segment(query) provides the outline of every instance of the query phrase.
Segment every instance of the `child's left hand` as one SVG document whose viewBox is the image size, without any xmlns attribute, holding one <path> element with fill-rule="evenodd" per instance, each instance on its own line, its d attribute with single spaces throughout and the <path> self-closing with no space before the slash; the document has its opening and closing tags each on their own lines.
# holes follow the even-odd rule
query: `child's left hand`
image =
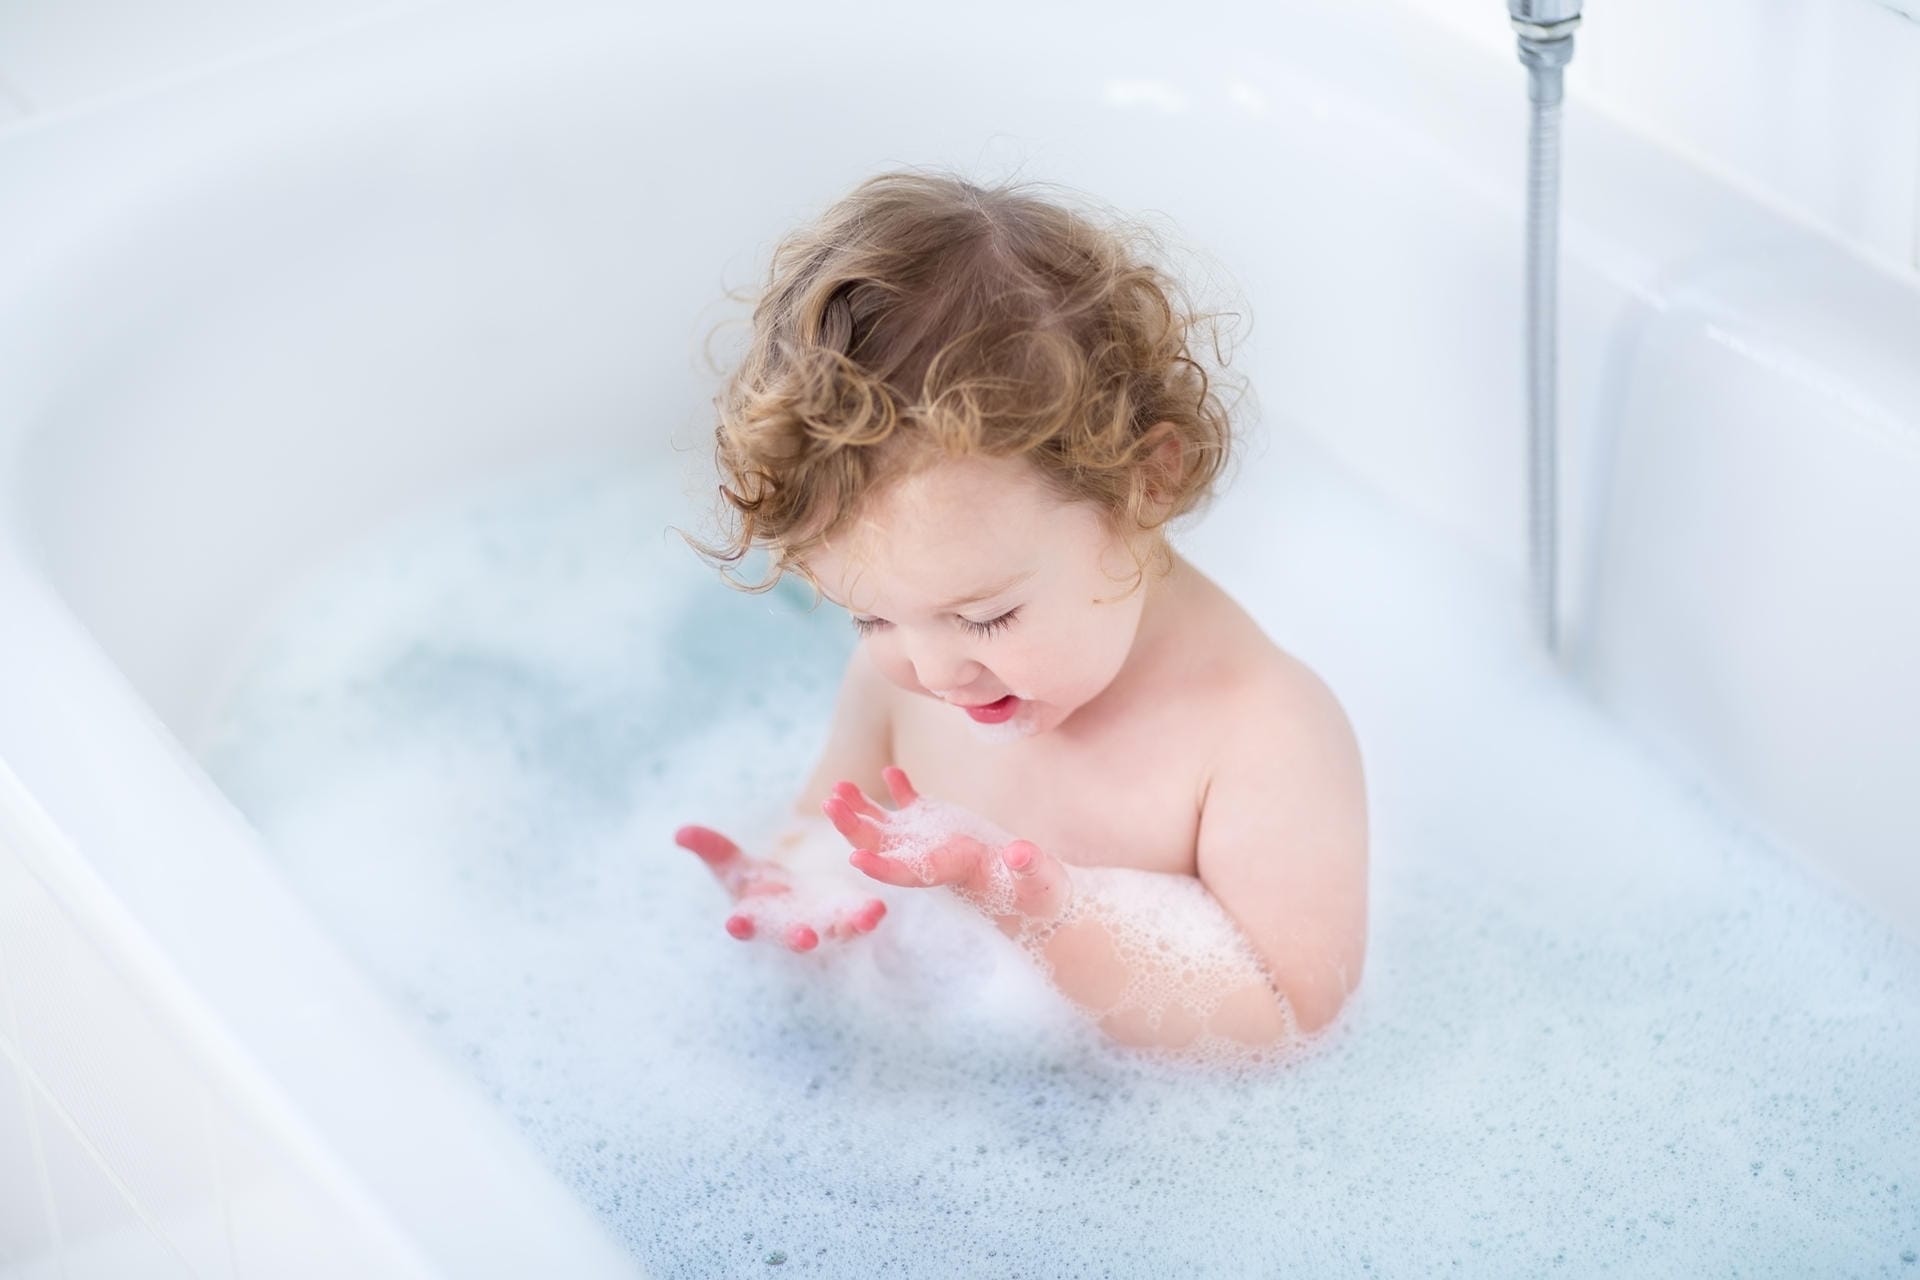
<svg viewBox="0 0 1920 1280">
<path fill-rule="evenodd" d="M 1073 894 L 1066 866 L 1028 841 L 1015 839 L 998 848 L 961 832 L 934 839 L 913 832 L 892 813 L 876 804 L 852 781 L 840 781 L 821 809 L 854 848 L 850 863 L 865 874 L 889 884 L 907 887 L 951 886 L 976 903 L 990 903 L 1005 895 L 995 893 L 995 884 L 1011 884 L 1012 914 L 1039 920 L 1053 920 L 1065 910 Z M 882 771 L 897 810 L 921 801 L 902 769 L 891 765 Z M 924 873 L 906 861 L 907 857 L 923 862 Z"/>
</svg>

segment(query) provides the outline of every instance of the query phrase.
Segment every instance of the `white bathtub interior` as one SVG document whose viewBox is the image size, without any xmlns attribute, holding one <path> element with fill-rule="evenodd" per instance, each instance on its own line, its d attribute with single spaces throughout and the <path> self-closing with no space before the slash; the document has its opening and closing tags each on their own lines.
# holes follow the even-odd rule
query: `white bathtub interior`
<svg viewBox="0 0 1920 1280">
<path fill-rule="evenodd" d="M 771 235 L 887 160 L 1017 164 L 1128 207 L 1162 210 L 1248 301 L 1256 323 L 1238 360 L 1265 410 L 1244 474 L 1187 537 L 1189 551 L 1340 692 L 1361 732 L 1376 815 L 1375 949 L 1353 1024 L 1361 1036 L 1290 1083 L 1312 1100 L 1212 1093 L 1163 1102 L 1160 1156 L 1181 1151 L 1176 1119 L 1217 1128 L 1242 1193 L 1294 1199 L 1314 1228 L 1280 1221 L 1255 1232 L 1277 1261 L 1326 1264 L 1420 1248 L 1541 1265 L 1748 1256 L 1757 1238 L 1787 1268 L 1904 1266 L 1914 1245 L 1915 873 L 1919 828 L 1890 798 L 1917 769 L 1914 564 L 1920 303 L 1910 280 L 1889 277 L 1570 106 L 1565 336 L 1568 630 L 1580 638 L 1568 682 L 1528 654 L 1520 609 L 1518 77 L 1392 11 L 1264 15 L 1269 38 L 1228 54 L 1163 40 L 1149 65 L 1123 22 L 1091 48 L 1040 22 L 1028 47 L 918 68 L 898 111 L 777 109 L 817 83 L 772 69 L 722 99 L 680 56 L 721 17 L 686 17 L 674 41 L 611 11 L 580 10 L 572 24 L 536 24 L 511 5 L 397 21 L 0 145 L 0 163 L 48 194 L 8 208 L 1 1124 L 28 1132 L 7 1184 L 51 1188 L 56 1167 L 98 1173 L 98 1212 L 34 1205 L 7 1226 L 23 1274 L 49 1273 L 56 1248 L 155 1249 L 187 1273 L 252 1274 L 319 1238 L 359 1268 L 469 1273 L 477 1262 L 576 1248 L 579 1273 L 696 1270 L 721 1238 L 705 1212 L 749 1216 L 771 1198 L 749 1179 L 610 1211 L 583 1190 L 591 1124 L 620 1113 L 627 1153 L 652 1148 L 668 1114 L 623 1093 L 607 1041 L 560 1066 L 577 1108 L 542 1131 L 491 1089 L 544 1083 L 529 1026 L 454 982 L 439 1031 L 397 989 L 434 980 L 425 928 L 409 950 L 391 932 L 403 914 L 307 874 L 239 816 L 191 752 L 203 750 L 285 609 L 312 609 L 318 571 L 382 546 L 390 568 L 403 518 L 454 495 L 601 458 L 664 524 L 697 519 L 703 495 L 679 487 L 710 377 L 697 363 L 720 289 L 749 282 Z M 979 1172 L 832 1245 L 937 1267 L 988 1234 L 938 1233 L 926 1215 L 937 1200 L 1007 1222 L 1019 1202 Z M 830 1190 L 857 1167 L 783 1191 L 796 1239 L 731 1239 L 740 1266 L 779 1248 L 785 1266 L 835 1273 L 821 1240 Z M 667 797 L 633 778 L 635 857 L 676 855 L 644 820 L 721 805 L 723 743 Z M 793 979 L 705 939 L 743 1008 Z M 1449 1201 L 1413 1196 L 1394 1225 L 1379 1207 L 1426 1182 L 1398 1157 L 1447 1150 Z M 1563 1100 L 1528 1090 L 1529 1064 L 1583 1075 L 1586 1127 L 1564 1126 Z M 1172 1266 L 1211 1243 L 1246 1245 L 1203 1213 L 1161 1237 Z M 475 1020 L 496 1019 L 494 1075 L 463 1079 L 458 1041 Z M 1130 1205 L 1118 1167 L 1085 1168 L 1056 1197 Z M 694 610 L 684 569 L 636 546 L 649 585 Z M 986 1169 L 1032 1173 L 1031 1132 L 1004 1126 Z M 712 1125 L 708 1155 L 731 1171 L 757 1167 L 745 1131 Z M 102 1067 L 123 1045 L 170 1064 L 164 1089 Z M 801 718 L 756 775 L 769 788 L 804 766 Z M 545 987 L 544 1013 L 586 1026 L 593 1001 Z M 1059 1242 L 1004 1225 L 989 1234 L 1009 1259 Z M 918 1061 L 932 1079 L 976 1083 L 981 1059 Z M 1581 1203 L 1574 1176 L 1599 1169 L 1617 1194 Z M 1549 1211 L 1572 1225 L 1558 1243 L 1525 1233 Z M 792 1122 L 795 1143 L 843 1110 L 823 1106 Z M 271 1209 L 236 1190 L 281 1174 Z"/>
<path fill-rule="evenodd" d="M 801 781 L 851 638 L 838 616 L 802 615 L 794 597 L 725 597 L 657 524 L 678 494 L 672 475 L 623 459 L 541 469 L 463 507 L 431 512 L 342 557 L 260 636 L 206 762 L 267 835 L 277 863 L 343 942 L 494 1094 L 550 1162 L 656 1274 L 691 1276 L 765 1261 L 817 1272 L 1097 1269 L 1118 1239 L 1134 1274 L 1333 1269 L 1357 1255 L 1390 1270 L 1479 1255 L 1500 1266 L 1685 1256 L 1734 1263 L 1756 1248 L 1788 1270 L 1844 1259 L 1896 1261 L 1913 1212 L 1902 1200 L 1920 969 L 1911 947 L 1669 777 L 1526 652 L 1503 577 L 1389 508 L 1296 438 L 1251 456 L 1230 503 L 1186 536 L 1190 553 L 1342 690 L 1369 749 L 1377 817 L 1373 960 L 1344 1038 L 1282 1077 L 1236 1087 L 1167 1083 L 1080 1044 L 991 927 L 958 928 L 913 891 L 890 891 L 890 925 L 862 951 L 807 960 L 740 946 L 717 928 L 727 908 L 704 869 L 666 841 L 678 821 L 704 819 L 743 834 Z M 1408 1211 L 1377 1220 L 1398 1185 Z"/>
</svg>

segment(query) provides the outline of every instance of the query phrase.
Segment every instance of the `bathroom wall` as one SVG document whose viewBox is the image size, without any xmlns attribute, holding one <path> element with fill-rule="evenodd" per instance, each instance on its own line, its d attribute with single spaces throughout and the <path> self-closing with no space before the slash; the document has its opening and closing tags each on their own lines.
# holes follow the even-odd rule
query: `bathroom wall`
<svg viewBox="0 0 1920 1280">
<path fill-rule="evenodd" d="M 1589 0 L 1568 79 L 1570 93 L 1650 134 L 1795 217 L 1816 223 L 1861 252 L 1906 271 L 1920 271 L 1920 0 Z M 69 110 L 260 55 L 401 11 L 457 0 L 53 0 L 12 0 L 0 8 L 0 131 L 41 114 Z M 1407 4 L 1469 39 L 1511 52 L 1514 42 L 1502 0 L 1367 0 Z M 1524 110 L 1524 78 L 1514 62 L 1515 111 Z"/>
<path fill-rule="evenodd" d="M 1790 216 L 1817 224 L 1861 252 L 1911 273 L 1920 271 L 1920 0 L 1586 0 L 1567 91 L 1641 132 L 1659 137 L 1665 144 Z M 1512 53 L 1516 45 L 1503 0 L 1403 0 L 1409 5 L 1480 43 Z"/>
</svg>

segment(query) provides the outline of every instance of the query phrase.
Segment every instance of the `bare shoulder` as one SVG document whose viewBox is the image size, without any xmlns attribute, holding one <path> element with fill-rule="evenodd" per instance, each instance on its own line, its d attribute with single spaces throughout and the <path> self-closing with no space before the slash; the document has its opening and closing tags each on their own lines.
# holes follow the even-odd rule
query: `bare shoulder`
<svg viewBox="0 0 1920 1280">
<path fill-rule="evenodd" d="M 1269 652 L 1242 674 L 1231 706 L 1227 710 L 1220 739 L 1225 750 L 1259 750 L 1298 765 L 1308 756 L 1330 763 L 1337 759 L 1358 767 L 1358 743 L 1350 719 L 1331 686 L 1305 662 L 1268 641 Z"/>
<path fill-rule="evenodd" d="M 1332 689 L 1310 666 L 1274 642 L 1236 600 L 1205 578 L 1195 619 L 1196 629 L 1207 636 L 1211 657 L 1199 686 L 1204 692 L 1214 745 L 1208 768 L 1209 778 L 1233 754 L 1251 751 L 1267 756 L 1323 753 L 1346 758 L 1358 766 L 1358 747 L 1349 718 Z"/>
<path fill-rule="evenodd" d="M 1220 703 L 1204 789 L 1196 858 L 1196 874 L 1245 931 L 1289 1001 L 1301 1031 L 1311 1032 L 1333 1020 L 1359 981 L 1366 952 L 1368 857 L 1367 806 L 1359 745 L 1348 716 L 1326 680 L 1262 635 L 1263 647 L 1237 661 Z"/>
</svg>

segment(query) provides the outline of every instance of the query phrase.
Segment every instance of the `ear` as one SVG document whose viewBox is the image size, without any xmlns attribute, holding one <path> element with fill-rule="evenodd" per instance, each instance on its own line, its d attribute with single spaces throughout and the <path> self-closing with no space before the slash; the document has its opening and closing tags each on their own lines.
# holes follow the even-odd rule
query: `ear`
<svg viewBox="0 0 1920 1280">
<path fill-rule="evenodd" d="M 1170 505 L 1183 471 L 1183 456 L 1182 443 L 1175 425 L 1163 421 L 1148 430 L 1147 439 L 1159 438 L 1148 456 L 1149 493 L 1152 500 L 1163 507 Z"/>
</svg>

